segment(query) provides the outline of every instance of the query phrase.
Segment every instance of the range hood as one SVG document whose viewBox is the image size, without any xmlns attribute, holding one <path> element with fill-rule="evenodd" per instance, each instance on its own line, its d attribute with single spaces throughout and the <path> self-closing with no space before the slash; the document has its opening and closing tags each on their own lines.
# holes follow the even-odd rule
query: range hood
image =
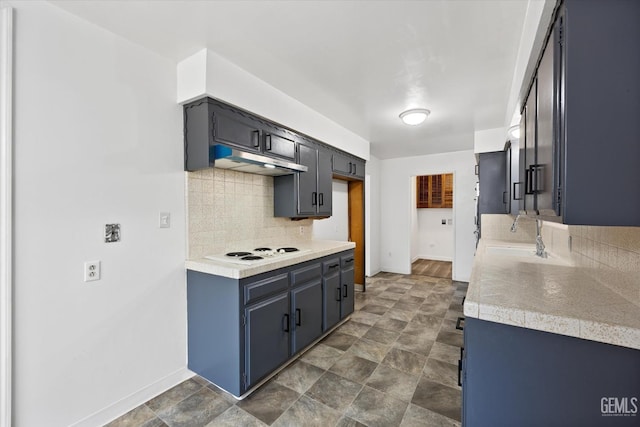
<svg viewBox="0 0 640 427">
<path fill-rule="evenodd" d="M 243 172 L 264 175 L 274 176 L 289 175 L 298 172 L 307 172 L 309 167 L 280 159 L 243 151 L 221 144 L 217 144 L 210 147 L 213 152 L 213 166 L 217 168 L 228 169 Z"/>
</svg>

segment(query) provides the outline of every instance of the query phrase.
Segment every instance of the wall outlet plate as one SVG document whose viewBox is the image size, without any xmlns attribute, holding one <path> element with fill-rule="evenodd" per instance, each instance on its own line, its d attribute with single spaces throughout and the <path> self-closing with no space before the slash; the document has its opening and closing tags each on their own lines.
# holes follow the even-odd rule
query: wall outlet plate
<svg viewBox="0 0 640 427">
<path fill-rule="evenodd" d="M 84 263 L 84 282 L 95 281 L 100 280 L 101 276 L 101 262 L 98 260 L 94 261 L 88 261 Z"/>
<path fill-rule="evenodd" d="M 159 228 L 170 228 L 171 222 L 171 214 L 168 212 L 160 212 L 159 217 Z"/>
</svg>

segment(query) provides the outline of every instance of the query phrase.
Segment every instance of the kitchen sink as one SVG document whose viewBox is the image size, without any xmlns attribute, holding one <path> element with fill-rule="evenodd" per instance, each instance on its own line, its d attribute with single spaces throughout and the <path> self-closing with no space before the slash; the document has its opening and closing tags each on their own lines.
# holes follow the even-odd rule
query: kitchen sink
<svg viewBox="0 0 640 427">
<path fill-rule="evenodd" d="M 536 255 L 536 249 L 535 245 L 527 246 L 486 246 L 486 253 L 500 258 L 509 257 L 519 258 L 520 261 L 529 262 L 537 262 L 560 265 L 570 265 L 571 262 L 555 255 L 547 252 L 547 257 L 543 258 Z"/>
</svg>

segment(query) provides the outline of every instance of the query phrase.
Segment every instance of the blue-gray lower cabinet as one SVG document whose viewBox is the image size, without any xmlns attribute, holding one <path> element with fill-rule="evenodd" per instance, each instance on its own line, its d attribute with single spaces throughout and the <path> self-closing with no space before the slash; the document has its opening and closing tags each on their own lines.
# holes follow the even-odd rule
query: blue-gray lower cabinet
<svg viewBox="0 0 640 427">
<path fill-rule="evenodd" d="M 327 331 L 338 323 L 341 319 L 341 297 L 342 291 L 340 279 L 340 258 L 336 257 L 323 262 L 323 300 L 324 308 L 323 331 Z"/>
<path fill-rule="evenodd" d="M 254 384 L 285 362 L 289 357 L 289 333 L 290 329 L 289 306 L 289 292 L 283 292 L 261 303 L 253 305 L 245 309 L 245 335 L 246 363 L 245 370 L 248 384 Z"/>
<path fill-rule="evenodd" d="M 582 426 L 640 426 L 640 350 L 617 346 L 566 336 L 466 317 L 464 327 L 464 353 L 462 365 L 463 389 L 462 418 L 464 427 L 507 426 Z"/>
<path fill-rule="evenodd" d="M 346 289 L 351 299 L 350 310 L 338 308 L 339 320 L 353 311 L 353 278 L 350 286 L 342 287 L 343 269 L 326 276 L 323 272 L 323 266 L 329 261 L 340 264 L 343 259 L 353 258 L 353 249 L 340 253 L 241 279 L 234 279 L 187 270 L 188 362 L 189 369 L 236 396 L 241 396 L 319 338 L 331 328 L 325 328 L 327 309 L 324 296 L 329 282 L 344 303 L 342 291 Z M 349 278 L 348 272 L 343 276 Z M 337 278 L 339 282 L 331 281 Z"/>
<path fill-rule="evenodd" d="M 355 301 L 354 296 L 355 289 L 354 282 L 354 254 L 350 253 L 341 257 L 341 274 L 340 272 L 342 290 L 341 297 L 341 318 L 344 318 L 354 312 L 354 305 Z"/>
</svg>

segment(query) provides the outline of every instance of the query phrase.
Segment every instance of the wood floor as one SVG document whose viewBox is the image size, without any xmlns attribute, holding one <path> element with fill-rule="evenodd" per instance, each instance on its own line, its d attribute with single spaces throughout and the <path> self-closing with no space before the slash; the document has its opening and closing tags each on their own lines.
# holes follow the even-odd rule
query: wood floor
<svg viewBox="0 0 640 427">
<path fill-rule="evenodd" d="M 417 259 L 412 265 L 412 274 L 419 275 L 423 275 L 440 278 L 444 278 L 451 279 L 452 275 L 452 262 L 421 259 Z"/>
</svg>

